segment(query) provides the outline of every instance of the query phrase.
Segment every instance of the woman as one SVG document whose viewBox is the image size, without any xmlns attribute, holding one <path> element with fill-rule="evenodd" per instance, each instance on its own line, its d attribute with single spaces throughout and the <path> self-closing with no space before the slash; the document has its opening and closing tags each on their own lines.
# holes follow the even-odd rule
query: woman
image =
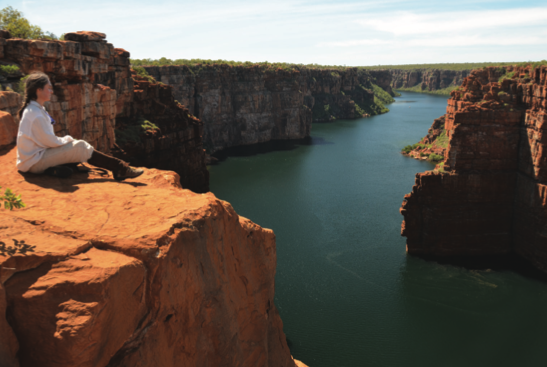
<svg viewBox="0 0 547 367">
<path fill-rule="evenodd" d="M 53 126 L 54 121 L 45 110 L 44 103 L 50 100 L 53 93 L 52 86 L 46 74 L 39 72 L 34 72 L 25 81 L 25 97 L 24 102 L 19 112 L 20 122 L 17 140 L 17 167 L 21 172 L 44 173 L 60 177 L 69 177 L 73 170 L 67 166 L 61 166 L 69 163 L 76 164 L 82 162 L 86 162 L 92 165 L 112 171 L 115 179 L 120 180 L 137 177 L 142 174 L 144 170 L 132 169 L 126 162 L 100 152 L 96 150 L 89 144 L 82 140 L 77 140 L 68 135 L 61 138 L 55 136 Z"/>
</svg>

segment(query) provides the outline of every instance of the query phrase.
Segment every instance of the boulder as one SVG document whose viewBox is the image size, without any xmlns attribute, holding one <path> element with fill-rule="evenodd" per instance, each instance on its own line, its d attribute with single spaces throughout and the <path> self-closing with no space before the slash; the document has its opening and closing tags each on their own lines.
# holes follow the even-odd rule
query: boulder
<svg viewBox="0 0 547 367">
<path fill-rule="evenodd" d="M 77 32 L 70 32 L 65 34 L 64 38 L 68 41 L 84 42 L 97 41 L 102 41 L 106 39 L 106 35 L 107 34 L 98 32 L 90 31 L 79 31 Z"/>
<path fill-rule="evenodd" d="M 16 139 L 17 135 L 18 127 L 10 113 L 2 111 L 0 111 L 0 148 L 7 145 L 14 143 Z"/>
</svg>

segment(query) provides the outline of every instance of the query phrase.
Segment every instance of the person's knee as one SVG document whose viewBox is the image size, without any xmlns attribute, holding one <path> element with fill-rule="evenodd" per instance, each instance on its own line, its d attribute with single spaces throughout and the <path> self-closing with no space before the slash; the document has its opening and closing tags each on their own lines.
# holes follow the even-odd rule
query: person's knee
<svg viewBox="0 0 547 367">
<path fill-rule="evenodd" d="M 87 161 L 90 157 L 93 151 L 93 147 L 90 144 L 83 140 L 77 140 L 73 142 L 73 144 L 74 148 L 78 150 L 82 162 Z"/>
</svg>

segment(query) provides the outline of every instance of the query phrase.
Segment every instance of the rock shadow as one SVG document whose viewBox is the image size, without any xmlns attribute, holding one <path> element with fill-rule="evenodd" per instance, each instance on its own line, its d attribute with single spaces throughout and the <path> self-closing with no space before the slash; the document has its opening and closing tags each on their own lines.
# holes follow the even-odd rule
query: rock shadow
<svg viewBox="0 0 547 367">
<path fill-rule="evenodd" d="M 75 172 L 68 178 L 59 178 L 40 174 L 36 174 L 25 172 L 19 172 L 27 182 L 46 189 L 52 189 L 60 192 L 69 193 L 75 192 L 79 189 L 79 185 L 86 184 L 97 184 L 107 182 L 114 182 L 116 183 L 130 185 L 134 187 L 138 187 L 147 186 L 147 184 L 139 182 L 117 181 L 107 175 L 92 170 L 91 172 Z"/>
<path fill-rule="evenodd" d="M 220 151 L 213 153 L 212 157 L 216 158 L 216 161 L 210 164 L 216 164 L 219 162 L 225 161 L 228 157 L 243 157 L 254 156 L 260 154 L 264 154 L 277 151 L 287 151 L 294 150 L 301 146 L 324 145 L 330 145 L 335 143 L 327 141 L 323 138 L 319 137 L 306 137 L 308 138 L 289 140 L 274 140 L 266 142 L 249 145 L 238 146 L 226 148 Z"/>
</svg>

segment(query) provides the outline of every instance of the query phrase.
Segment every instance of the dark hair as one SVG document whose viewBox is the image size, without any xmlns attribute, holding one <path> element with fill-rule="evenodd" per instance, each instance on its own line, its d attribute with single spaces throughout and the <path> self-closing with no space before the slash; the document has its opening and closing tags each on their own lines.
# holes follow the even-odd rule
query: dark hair
<svg viewBox="0 0 547 367">
<path fill-rule="evenodd" d="M 18 113 L 20 119 L 21 118 L 24 110 L 30 102 L 32 100 L 37 100 L 37 90 L 44 88 L 48 84 L 50 84 L 50 80 L 46 74 L 41 72 L 34 72 L 29 74 L 25 81 L 25 90 L 24 101 Z"/>
</svg>

